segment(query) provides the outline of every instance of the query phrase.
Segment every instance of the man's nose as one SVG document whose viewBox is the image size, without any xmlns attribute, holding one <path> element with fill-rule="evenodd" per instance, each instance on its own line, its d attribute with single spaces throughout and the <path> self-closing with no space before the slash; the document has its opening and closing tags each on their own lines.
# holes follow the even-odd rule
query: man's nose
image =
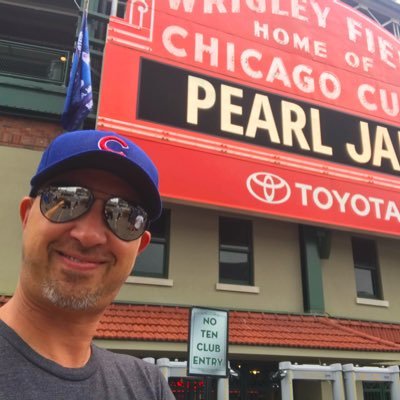
<svg viewBox="0 0 400 400">
<path fill-rule="evenodd" d="M 90 210 L 82 216 L 74 221 L 74 225 L 70 232 L 71 236 L 80 242 L 83 246 L 88 247 L 105 244 L 107 241 L 107 235 L 109 234 L 109 230 L 106 225 L 103 216 L 103 202 L 100 200 L 95 200 Z"/>
</svg>

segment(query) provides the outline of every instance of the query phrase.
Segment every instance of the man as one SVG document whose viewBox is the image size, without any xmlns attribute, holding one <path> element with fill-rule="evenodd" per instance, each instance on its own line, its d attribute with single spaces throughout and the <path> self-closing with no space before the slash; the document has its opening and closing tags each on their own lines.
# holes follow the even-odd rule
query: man
<svg viewBox="0 0 400 400">
<path fill-rule="evenodd" d="M 30 196 L 22 199 L 20 206 L 23 236 L 22 262 L 20 276 L 14 295 L 0 310 L 0 400 L 61 400 L 66 399 L 99 400 L 106 399 L 169 400 L 174 398 L 165 380 L 156 367 L 128 355 L 118 355 L 99 348 L 92 344 L 97 325 L 105 309 L 113 300 L 132 269 L 137 255 L 148 245 L 151 237 L 147 229 L 148 223 L 158 218 L 161 212 L 157 170 L 146 154 L 128 139 L 111 132 L 89 131 L 77 131 L 63 134 L 56 138 L 44 152 L 36 174 L 32 177 Z"/>
</svg>

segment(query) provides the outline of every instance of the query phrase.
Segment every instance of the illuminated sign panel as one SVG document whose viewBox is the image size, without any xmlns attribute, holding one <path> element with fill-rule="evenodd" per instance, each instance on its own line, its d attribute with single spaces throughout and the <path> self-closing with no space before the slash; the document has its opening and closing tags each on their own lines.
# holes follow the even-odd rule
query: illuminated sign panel
<svg viewBox="0 0 400 400">
<path fill-rule="evenodd" d="M 394 127 L 359 118 L 330 109 L 318 107 L 312 104 L 299 101 L 235 84 L 146 59 L 142 59 L 138 97 L 137 119 L 145 120 L 190 131 L 195 131 L 257 145 L 311 156 L 350 165 L 396 174 L 400 174 L 400 165 L 396 150 L 399 144 L 398 130 Z"/>
<path fill-rule="evenodd" d="M 111 18 L 105 51 L 97 126 L 103 129 L 112 129 L 131 136 L 152 154 L 160 168 L 162 195 L 168 199 L 235 209 L 303 221 L 396 235 L 400 224 L 399 182 L 399 93 L 400 45 L 394 37 L 361 14 L 336 0 L 303 1 L 255 0 L 133 0 L 128 2 L 125 19 Z M 279 193 L 286 201 L 279 201 L 274 197 L 281 187 L 290 188 L 290 194 Z"/>
<path fill-rule="evenodd" d="M 379 184 L 371 185 L 364 176 L 346 169 L 338 169 L 333 176 L 325 176 L 317 171 L 316 165 L 307 161 L 293 168 L 293 161 L 289 158 L 276 158 L 272 155 L 265 155 L 262 151 L 250 153 L 243 157 L 236 148 L 231 148 L 231 154 L 239 153 L 238 157 L 228 156 L 223 151 L 218 155 L 212 154 L 213 145 L 208 142 L 201 142 L 202 147 L 208 150 L 202 151 L 187 148 L 184 137 L 165 136 L 166 140 L 162 143 L 136 138 L 136 142 L 152 155 L 163 175 L 161 183 L 163 196 L 168 199 L 174 199 L 179 192 L 179 200 L 190 203 L 207 204 L 242 211 L 268 215 L 292 221 L 316 222 L 328 225 L 398 236 L 400 221 L 400 190 L 387 187 L 393 182 L 382 180 Z M 171 139 L 176 145 L 168 144 Z"/>
</svg>

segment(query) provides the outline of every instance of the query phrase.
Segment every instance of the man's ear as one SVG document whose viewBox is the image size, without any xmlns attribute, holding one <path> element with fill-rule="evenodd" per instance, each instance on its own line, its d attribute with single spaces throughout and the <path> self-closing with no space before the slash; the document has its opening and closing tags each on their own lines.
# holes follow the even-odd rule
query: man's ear
<svg viewBox="0 0 400 400">
<path fill-rule="evenodd" d="M 31 210 L 34 199 L 30 197 L 26 196 L 21 200 L 20 207 L 20 217 L 22 224 L 23 229 L 26 225 L 29 214 Z"/>
<path fill-rule="evenodd" d="M 147 247 L 151 240 L 151 234 L 149 231 L 145 231 L 143 235 L 141 236 L 140 241 L 141 239 L 138 251 L 138 255 L 139 254 L 143 251 L 144 251 L 146 247 Z"/>
</svg>

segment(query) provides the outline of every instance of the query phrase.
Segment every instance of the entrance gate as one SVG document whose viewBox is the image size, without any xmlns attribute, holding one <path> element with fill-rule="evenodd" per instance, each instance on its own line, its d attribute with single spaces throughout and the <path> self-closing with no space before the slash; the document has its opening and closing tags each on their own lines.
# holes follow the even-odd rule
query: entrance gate
<svg viewBox="0 0 400 400">
<path fill-rule="evenodd" d="M 184 378 L 179 381 L 183 383 L 183 390 L 180 391 L 181 397 L 177 400 L 202 400 L 206 398 L 204 395 L 204 391 L 212 391 L 211 380 L 202 380 L 200 376 L 198 379 L 187 376 L 187 362 L 171 361 L 167 358 L 159 358 L 156 362 L 154 358 L 145 358 L 144 361 L 154 364 L 156 363 L 164 377 L 169 381 L 172 378 Z M 229 382 L 228 378 L 218 378 L 216 386 L 216 400 L 229 400 Z"/>
<path fill-rule="evenodd" d="M 301 380 L 332 381 L 332 396 L 333 400 L 343 400 L 345 399 L 341 364 L 333 364 L 329 366 L 317 365 L 309 365 L 305 364 L 301 365 L 293 364 L 290 362 L 281 362 L 279 365 L 279 370 L 281 371 L 283 379 L 281 381 L 281 390 L 282 400 L 294 400 L 293 385 L 293 380 Z"/>
<path fill-rule="evenodd" d="M 363 382 L 363 386 L 364 400 L 391 400 L 390 397 L 390 384 L 387 382 Z"/>
<path fill-rule="evenodd" d="M 282 400 L 294 400 L 293 387 L 293 380 L 307 380 L 332 381 L 333 400 L 400 400 L 400 389 L 399 366 L 383 367 L 359 367 L 352 364 L 340 365 L 342 364 L 334 364 L 329 366 L 313 365 L 299 365 L 288 362 L 282 362 L 278 365 L 281 378 L 281 388 Z M 363 393 L 357 393 L 357 382 L 362 382 L 363 386 Z"/>
<path fill-rule="evenodd" d="M 342 366 L 347 400 L 357 400 L 356 383 L 358 381 L 362 381 L 364 389 L 364 400 L 396 400 L 400 399 L 400 391 L 399 368 L 398 366 L 393 366 L 385 368 L 373 367 L 356 367 L 352 364 L 347 364 Z M 382 385 L 378 385 L 378 383 L 386 383 L 388 390 L 383 390 Z"/>
</svg>

